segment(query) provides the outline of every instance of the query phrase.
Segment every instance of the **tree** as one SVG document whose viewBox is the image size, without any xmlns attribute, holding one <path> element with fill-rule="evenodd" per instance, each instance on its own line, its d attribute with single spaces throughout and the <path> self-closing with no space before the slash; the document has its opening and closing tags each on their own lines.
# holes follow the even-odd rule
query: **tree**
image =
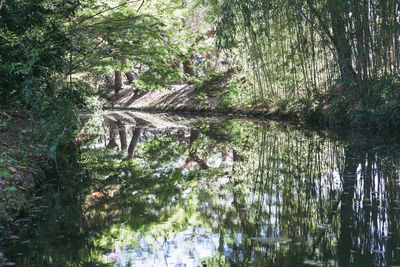
<svg viewBox="0 0 400 267">
<path fill-rule="evenodd" d="M 173 27 L 149 12 L 144 6 L 140 9 L 132 4 L 138 3 L 140 8 L 142 3 L 124 1 L 119 5 L 115 7 L 108 5 L 104 8 L 101 2 L 95 9 L 101 11 L 94 11 L 91 5 L 80 10 L 78 18 L 71 26 L 71 31 L 75 33 L 74 45 L 81 48 L 74 55 L 74 73 L 89 72 L 106 73 L 114 69 L 115 82 L 114 87 L 116 93 L 122 89 L 122 73 L 126 73 L 130 85 L 144 89 L 153 89 L 161 86 L 165 87 L 167 82 L 181 78 L 178 69 L 169 67 L 179 55 L 180 51 L 178 40 L 173 37 L 174 31 Z M 131 71 L 137 69 L 139 76 L 135 80 L 131 74 Z"/>
</svg>

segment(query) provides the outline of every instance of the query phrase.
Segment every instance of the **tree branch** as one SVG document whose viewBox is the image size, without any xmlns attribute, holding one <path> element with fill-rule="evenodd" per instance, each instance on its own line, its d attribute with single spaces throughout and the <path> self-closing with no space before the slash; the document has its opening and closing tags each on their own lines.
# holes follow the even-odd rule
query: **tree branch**
<svg viewBox="0 0 400 267">
<path fill-rule="evenodd" d="M 131 1 L 127 1 L 121 4 L 114 7 L 109 7 L 101 11 L 85 18 L 78 22 L 75 26 L 79 25 L 86 21 L 87 20 L 95 17 L 99 15 L 114 9 L 116 9 L 129 4 L 130 3 L 138 2 L 141 0 L 133 0 Z M 143 5 L 144 0 L 143 0 L 141 5 Z M 1 0 L 4 1 L 6 0 Z"/>
<path fill-rule="evenodd" d="M 141 4 L 140 5 L 136 11 L 137 12 L 140 10 L 143 5 L 145 1 L 146 0 L 142 0 Z"/>
</svg>

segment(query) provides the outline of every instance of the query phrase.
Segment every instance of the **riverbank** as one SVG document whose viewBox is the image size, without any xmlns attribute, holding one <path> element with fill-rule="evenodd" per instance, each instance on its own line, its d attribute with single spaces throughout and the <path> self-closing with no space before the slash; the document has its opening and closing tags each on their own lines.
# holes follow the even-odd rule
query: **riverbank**
<svg viewBox="0 0 400 267">
<path fill-rule="evenodd" d="M 234 102 L 231 98 L 232 91 L 231 82 L 232 73 L 228 72 L 197 84 L 176 84 L 165 90 L 134 93 L 128 86 L 116 95 L 111 88 L 101 98 L 102 105 L 107 108 L 128 109 L 150 112 L 173 112 L 208 115 L 221 115 L 232 114 L 236 116 L 252 116 L 278 120 L 290 120 L 302 123 L 310 123 L 335 128 L 345 126 L 357 128 L 392 128 L 400 126 L 400 84 L 395 78 L 391 78 L 361 82 L 357 84 L 340 84 L 334 85 L 327 91 L 307 97 L 279 98 L 272 100 L 259 100 Z"/>
<path fill-rule="evenodd" d="M 33 132 L 34 122 L 22 111 L 7 109 L 1 109 L 0 114 L 0 191 L 0 238 L 18 238 L 12 235 L 11 228 L 21 226 L 21 222 L 16 219 L 24 215 L 28 216 L 32 207 L 31 202 L 35 199 L 34 192 L 35 184 L 45 175 L 42 169 L 46 166 L 47 160 L 43 152 L 43 145 L 33 139 Z"/>
</svg>

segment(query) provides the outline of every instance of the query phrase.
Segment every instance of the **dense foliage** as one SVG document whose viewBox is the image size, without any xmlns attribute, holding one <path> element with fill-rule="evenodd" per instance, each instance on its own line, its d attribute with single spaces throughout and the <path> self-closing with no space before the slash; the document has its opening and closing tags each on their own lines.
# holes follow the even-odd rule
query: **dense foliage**
<svg viewBox="0 0 400 267">
<path fill-rule="evenodd" d="M 4 105 L 12 103 L 28 109 L 36 120 L 41 122 L 41 129 L 38 133 L 48 145 L 50 154 L 54 159 L 58 149 L 66 146 L 74 137 L 78 123 L 77 110 L 91 106 L 93 99 L 88 97 L 99 94 L 99 84 L 107 84 L 113 74 L 112 85 L 117 93 L 123 85 L 122 77 L 125 72 L 133 89 L 147 90 L 167 86 L 168 82 L 180 80 L 182 75 L 178 67 L 174 67 L 176 60 L 184 60 L 187 56 L 180 36 L 183 26 L 172 14 L 183 7 L 181 1 L 169 1 L 165 3 L 160 1 L 61 1 L 35 0 L 33 1 L 2 1 L 0 12 L 0 102 Z"/>
<path fill-rule="evenodd" d="M 361 107 L 364 112 L 388 103 L 387 92 L 382 87 L 390 87 L 398 106 L 397 90 L 398 90 L 400 67 L 400 7 L 398 1 L 387 0 L 343 1 L 324 0 L 320 1 L 293 1 L 289 0 L 275 1 L 254 0 L 250 1 L 216 1 L 200 1 L 209 8 L 209 19 L 214 25 L 218 40 L 217 44 L 220 48 L 229 50 L 232 56 L 237 55 L 235 59 L 247 74 L 247 83 L 254 87 L 253 93 L 248 95 L 254 99 L 260 99 L 267 102 L 271 100 L 276 101 L 282 98 L 288 99 L 290 104 L 307 100 L 317 102 L 321 94 L 333 95 L 337 102 L 342 104 L 338 109 L 346 109 Z M 371 105 L 365 105 L 364 101 L 354 101 L 352 95 L 360 96 L 367 95 L 369 103 L 376 94 L 381 97 Z"/>
<path fill-rule="evenodd" d="M 48 184 L 43 185 L 44 190 L 54 192 L 53 202 L 40 204 L 50 214 L 38 216 L 32 211 L 34 235 L 20 243 L 35 252 L 22 256 L 19 249 L 14 253 L 29 267 L 37 262 L 56 265 L 108 263 L 127 249 L 132 254 L 145 238 L 150 245 L 149 255 L 156 254 L 164 245 L 178 247 L 171 238 L 176 232 L 184 235 L 184 247 L 199 247 L 210 241 L 216 250 L 195 265 L 342 265 L 370 263 L 387 266 L 386 260 L 399 261 L 399 190 L 397 145 L 369 145 L 373 141 L 356 136 L 357 142 L 335 141 L 326 138 L 324 133 L 301 132 L 291 127 L 281 127 L 274 123 L 214 119 L 206 124 L 204 118 L 194 127 L 188 122 L 177 128 L 178 118 L 165 120 L 146 114 L 132 116 L 132 112 L 97 112 L 104 106 L 130 107 L 133 101 L 147 95 L 156 109 L 171 105 L 173 110 L 239 112 L 303 120 L 376 127 L 400 126 L 400 2 L 396 0 L 69 0 L 0 0 L 0 140 L 0 178 L 0 233 L 17 240 L 6 227 L 29 207 L 29 197 L 35 185 L 32 175 L 39 174 L 57 188 L 51 191 Z M 171 94 L 148 91 L 174 87 Z M 49 166 L 47 175 L 34 162 Z M 0 266 L 7 265 L 0 250 Z M 52 251 L 42 254 L 43 244 Z M 19 228 L 25 219 L 14 222 Z M 168 249 L 168 254 L 182 254 Z"/>
<path fill-rule="evenodd" d="M 331 83 L 337 78 L 348 81 L 360 80 L 398 74 L 400 61 L 399 36 L 400 27 L 399 12 L 399 3 L 395 1 L 343 1 L 339 2 L 330 0 L 318 1 L 207 1 L 212 11 L 218 39 L 218 45 L 222 48 L 237 48 L 241 51 L 247 51 L 252 68 L 255 72 L 256 83 L 260 85 L 260 95 L 295 94 L 302 90 L 307 93 L 314 88 L 320 89 L 324 83 Z"/>
</svg>

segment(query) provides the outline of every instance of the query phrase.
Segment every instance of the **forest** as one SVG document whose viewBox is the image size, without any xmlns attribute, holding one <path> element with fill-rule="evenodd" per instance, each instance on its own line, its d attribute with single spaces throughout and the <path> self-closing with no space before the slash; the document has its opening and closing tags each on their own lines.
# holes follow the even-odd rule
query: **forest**
<svg viewBox="0 0 400 267">
<path fill-rule="evenodd" d="M 191 238 L 196 261 L 184 259 L 170 263 L 186 266 L 239 266 L 243 265 L 272 266 L 314 265 L 319 266 L 357 266 L 372 262 L 380 266 L 400 265 L 400 245 L 395 237 L 400 234 L 398 223 L 398 171 L 396 133 L 400 123 L 400 2 L 396 0 L 38 0 L 0 0 L 0 266 L 41 266 L 45 264 L 65 266 L 96 263 L 109 264 L 119 262 L 109 259 L 117 256 L 122 266 L 139 263 L 132 259 L 144 252 L 136 249 L 134 257 L 126 251 L 140 245 L 142 235 L 153 231 L 173 243 L 171 233 L 186 233 L 202 224 L 208 241 L 217 239 L 217 249 L 208 256 L 201 240 Z M 56 249 L 41 263 L 34 261 L 44 245 L 51 246 L 56 242 L 71 246 L 67 255 Z M 156 251 L 165 251 L 154 235 L 148 256 L 156 262 Z M 53 228 L 52 236 L 70 236 L 70 240 L 52 240 L 36 228 Z M 219 194 L 213 186 L 227 177 L 229 182 Z M 18 251 L 32 243 L 30 253 L 18 260 Z M 41 199 L 50 199 L 54 213 L 49 215 Z M 380 234 L 360 233 L 369 227 L 366 217 Z M 313 236 L 313 243 L 301 248 L 295 244 L 305 242 L 307 234 Z M 94 248 L 75 246 L 73 238 Z M 55 216 L 71 217 L 61 224 Z M 119 225 L 113 225 L 113 218 L 125 221 Z M 31 237 L 34 232 L 43 239 L 34 241 Z M 345 224 L 354 224 L 353 229 L 343 229 Z M 298 216 L 297 222 L 284 216 Z M 74 220 L 81 222 L 80 228 L 72 224 Z M 138 207 L 135 213 L 125 207 Z M 47 224 L 40 224 L 38 218 L 44 218 Z M 272 230 L 274 223 L 283 229 Z M 232 207 L 225 203 L 232 197 Z M 264 229 L 260 221 L 268 222 Z"/>
</svg>

